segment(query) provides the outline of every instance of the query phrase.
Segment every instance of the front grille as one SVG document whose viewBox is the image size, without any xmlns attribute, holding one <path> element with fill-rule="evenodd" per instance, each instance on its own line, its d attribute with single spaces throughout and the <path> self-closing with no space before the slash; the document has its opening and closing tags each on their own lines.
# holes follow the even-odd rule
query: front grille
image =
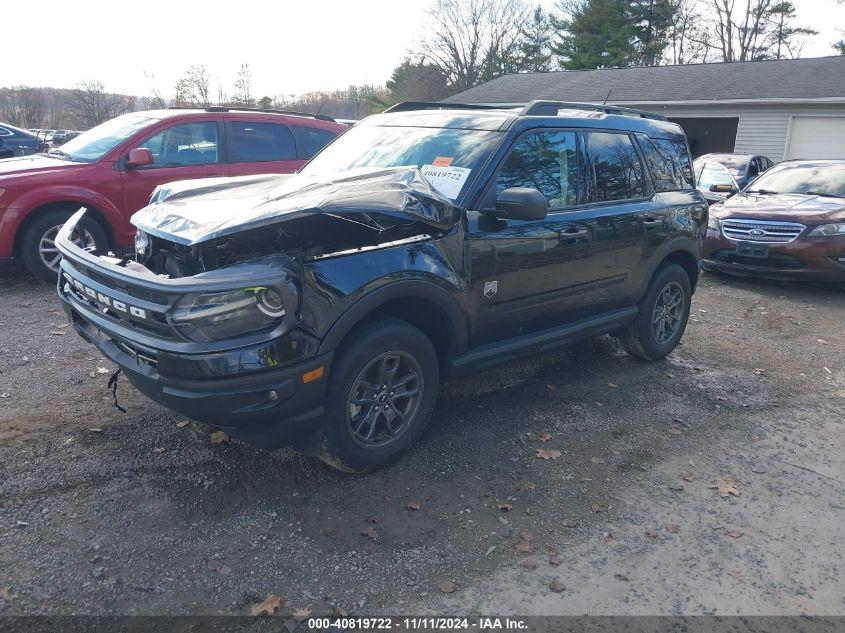
<svg viewBox="0 0 845 633">
<path fill-rule="evenodd" d="M 737 255 L 735 250 L 728 249 L 722 249 L 712 252 L 710 257 L 714 260 L 726 263 L 769 268 L 786 270 L 801 269 L 806 265 L 804 261 L 799 258 L 788 254 L 778 253 L 769 253 L 768 257 L 760 258 Z"/>
<path fill-rule="evenodd" d="M 788 243 L 794 240 L 805 229 L 804 225 L 798 223 L 767 220 L 756 220 L 729 218 L 720 221 L 722 235 L 726 238 L 733 241 L 742 241 L 766 243 Z"/>
</svg>

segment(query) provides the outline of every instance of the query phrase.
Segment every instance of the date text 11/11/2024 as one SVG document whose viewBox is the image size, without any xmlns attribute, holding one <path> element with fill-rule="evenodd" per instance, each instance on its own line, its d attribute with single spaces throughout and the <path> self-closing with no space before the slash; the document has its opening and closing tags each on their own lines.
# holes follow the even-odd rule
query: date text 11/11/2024
<svg viewBox="0 0 845 633">
<path fill-rule="evenodd" d="M 308 618 L 308 628 L 314 630 L 336 629 L 341 630 L 474 630 L 480 631 L 517 630 L 525 631 L 528 627 L 524 619 L 503 617 L 481 617 L 474 619 L 463 617 L 343 617 L 339 618 Z"/>
</svg>

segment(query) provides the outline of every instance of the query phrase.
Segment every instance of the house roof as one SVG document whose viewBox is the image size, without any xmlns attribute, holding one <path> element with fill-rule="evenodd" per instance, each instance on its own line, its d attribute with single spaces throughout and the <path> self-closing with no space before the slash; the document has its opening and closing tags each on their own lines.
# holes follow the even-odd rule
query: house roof
<svg viewBox="0 0 845 633">
<path fill-rule="evenodd" d="M 481 103 L 524 103 L 534 99 L 596 102 L 623 103 L 667 103 L 712 101 L 845 100 L 845 56 L 819 58 L 665 66 L 511 74 L 500 77 L 445 99 L 450 102 Z"/>
</svg>

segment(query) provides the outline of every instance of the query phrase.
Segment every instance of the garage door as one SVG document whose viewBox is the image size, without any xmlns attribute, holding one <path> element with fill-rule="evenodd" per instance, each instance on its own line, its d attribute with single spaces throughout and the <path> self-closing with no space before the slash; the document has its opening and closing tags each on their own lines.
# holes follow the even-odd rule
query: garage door
<svg viewBox="0 0 845 633">
<path fill-rule="evenodd" d="M 845 116 L 832 116 L 828 117 L 814 116 L 795 116 L 792 121 L 790 136 L 786 159 L 813 159 L 834 158 L 845 159 Z"/>
</svg>

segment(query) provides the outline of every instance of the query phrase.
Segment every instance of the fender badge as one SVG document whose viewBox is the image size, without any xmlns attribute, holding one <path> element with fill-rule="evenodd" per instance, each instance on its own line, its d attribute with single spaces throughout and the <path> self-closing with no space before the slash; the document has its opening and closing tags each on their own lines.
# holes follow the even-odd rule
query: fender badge
<svg viewBox="0 0 845 633">
<path fill-rule="evenodd" d="M 483 292 L 484 296 L 489 299 L 493 297 L 497 293 L 498 285 L 498 281 L 489 281 L 485 282 Z"/>
</svg>

